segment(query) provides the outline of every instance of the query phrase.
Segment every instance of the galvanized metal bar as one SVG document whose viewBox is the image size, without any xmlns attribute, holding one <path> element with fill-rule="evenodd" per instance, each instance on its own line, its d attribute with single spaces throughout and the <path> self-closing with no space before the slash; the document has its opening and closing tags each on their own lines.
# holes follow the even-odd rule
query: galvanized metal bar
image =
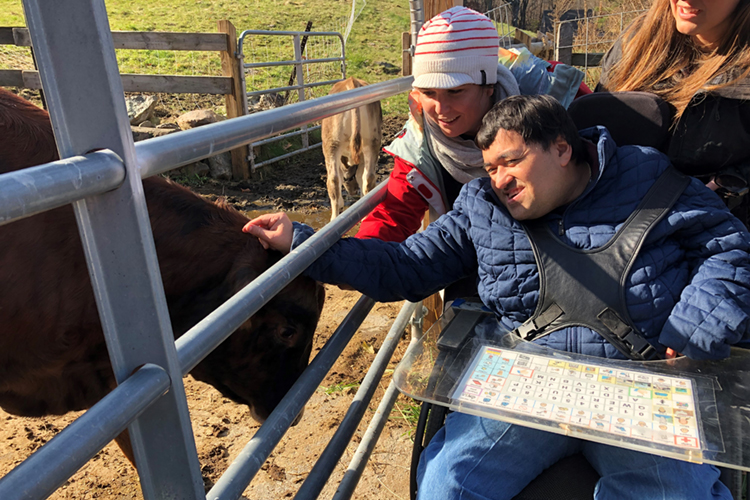
<svg viewBox="0 0 750 500">
<path fill-rule="evenodd" d="M 339 32 L 327 32 L 305 31 L 283 31 L 261 30 L 243 30 L 240 35 L 240 39 L 247 35 L 266 35 L 270 36 L 283 35 L 288 35 L 292 36 L 296 35 L 307 36 L 323 36 L 338 37 L 343 42 L 343 35 Z"/>
<path fill-rule="evenodd" d="M 25 17 L 30 31 L 60 156 L 64 158 L 80 155 L 99 149 L 109 149 L 123 159 L 127 173 L 125 182 L 116 190 L 75 202 L 74 207 L 110 358 L 117 381 L 122 382 L 139 366 L 149 362 L 164 367 L 172 382 L 170 391 L 151 406 L 129 426 L 129 430 L 145 500 L 179 498 L 184 500 L 204 498 L 204 489 L 166 303 L 128 117 L 104 0 L 24 0 Z"/>
<path fill-rule="evenodd" d="M 318 142 L 310 146 L 299 149 L 286 154 L 277 156 L 265 161 L 258 163 L 254 164 L 255 169 L 277 162 L 283 159 L 291 157 L 322 146 L 322 142 Z"/>
<path fill-rule="evenodd" d="M 74 201 L 119 187 L 125 179 L 125 169 L 121 159 L 112 151 L 99 151 L 83 156 L 73 157 L 0 175 L 0 225 L 68 204 Z"/>
<path fill-rule="evenodd" d="M 304 86 L 296 85 L 275 88 L 256 91 L 248 92 L 247 95 L 251 97 L 253 96 L 274 93 L 279 93 L 285 91 L 297 90 L 301 88 L 314 88 L 316 87 L 334 84 L 338 82 L 344 80 L 343 79 L 330 80 L 305 84 Z"/>
<path fill-rule="evenodd" d="M 343 60 L 342 56 L 333 58 L 309 59 L 301 59 L 255 63 L 249 63 L 243 64 L 243 67 L 247 69 L 253 68 L 270 67 L 282 66 L 299 65 L 307 65 L 316 63 L 335 62 Z"/>
<path fill-rule="evenodd" d="M 237 500 L 254 477 L 314 392 L 375 304 L 374 300 L 363 295 L 351 310 L 326 344 L 318 353 L 304 372 L 238 456 L 207 494 L 206 500 Z"/>
<path fill-rule="evenodd" d="M 369 85 L 355 89 L 241 117 L 212 124 L 181 132 L 139 142 L 135 147 L 142 177 L 158 174 L 183 165 L 280 133 L 365 104 L 383 99 L 411 89 L 412 77 L 404 77 L 385 82 Z"/>
<path fill-rule="evenodd" d="M 246 73 L 244 69 L 243 37 L 241 35 L 238 42 L 237 50 L 236 54 L 237 62 L 235 63 L 239 65 L 239 70 L 241 82 L 241 88 L 243 99 L 243 115 L 247 115 L 249 112 L 249 105 L 247 93 L 247 86 Z"/>
<path fill-rule="evenodd" d="M 217 346 L 288 284 L 370 212 L 385 198 L 387 181 L 383 181 L 379 186 L 369 193 L 297 248 L 287 255 L 210 314 L 176 341 L 177 352 L 183 374 L 187 374 L 194 367 Z"/>
<path fill-rule="evenodd" d="M 354 492 L 366 465 L 389 418 L 392 409 L 400 393 L 392 379 L 383 397 L 347 469 L 332 500 L 349 500 Z"/>
<path fill-rule="evenodd" d="M 297 130 L 299 131 L 290 132 L 281 136 L 276 136 L 266 139 L 252 143 L 256 146 L 270 143 L 275 142 L 284 138 L 292 137 L 303 134 L 305 130 Z M 308 132 L 321 129 L 321 125 L 317 125 L 307 129 Z"/>
<path fill-rule="evenodd" d="M 398 345 L 413 312 L 417 308 L 417 303 L 406 303 L 401 310 L 389 331 L 355 395 L 351 404 L 334 435 L 317 461 L 295 496 L 295 500 L 317 499 L 339 461 L 358 426 Z"/>
<path fill-rule="evenodd" d="M 425 20 L 424 17 L 424 4 L 423 0 L 409 0 L 410 14 L 410 24 L 411 40 L 410 55 L 414 57 L 414 51 L 416 47 L 418 34 Z"/>
<path fill-rule="evenodd" d="M 0 480 L 0 497 L 4 500 L 35 500 L 47 497 L 70 478 L 76 471 L 105 446 L 131 422 L 169 389 L 170 379 L 164 368 L 147 363 L 85 413 Z"/>
<path fill-rule="evenodd" d="M 294 56 L 296 61 L 300 61 L 295 66 L 295 71 L 298 89 L 298 102 L 302 102 L 306 100 L 305 92 L 304 71 L 302 63 L 302 52 L 301 39 L 299 35 L 294 35 Z M 302 149 L 309 149 L 309 136 L 307 132 L 307 125 L 302 125 Z"/>
</svg>

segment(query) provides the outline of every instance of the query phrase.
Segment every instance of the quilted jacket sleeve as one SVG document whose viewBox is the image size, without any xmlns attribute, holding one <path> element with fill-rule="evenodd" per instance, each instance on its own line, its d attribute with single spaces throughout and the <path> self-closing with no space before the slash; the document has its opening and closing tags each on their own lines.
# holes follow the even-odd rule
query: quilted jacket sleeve
<svg viewBox="0 0 750 500">
<path fill-rule="evenodd" d="M 681 244 L 685 250 L 690 272 L 690 283 L 683 290 L 659 337 L 659 342 L 693 359 L 717 359 L 729 356 L 731 345 L 750 341 L 750 236 L 741 223 L 728 212 L 719 198 L 695 179 L 683 195 L 669 217 L 669 222 L 680 228 L 674 235 L 681 239 Z"/>
<path fill-rule="evenodd" d="M 476 255 L 470 239 L 470 219 L 456 209 L 437 220 L 424 231 L 412 236 L 402 243 L 387 242 L 375 239 L 348 238 L 340 240 L 307 269 L 306 275 L 325 283 L 350 285 L 362 293 L 382 302 L 401 300 L 418 301 L 438 291 L 447 285 L 473 273 L 476 269 Z M 313 234 L 313 229 L 295 222 L 293 247 L 297 246 Z"/>
<path fill-rule="evenodd" d="M 428 208 L 428 204 L 412 185 L 407 181 L 406 176 L 413 167 L 396 156 L 394 168 L 389 178 L 386 197 L 362 222 L 356 237 L 364 239 L 375 238 L 386 241 L 401 242 L 417 231 Z"/>
</svg>

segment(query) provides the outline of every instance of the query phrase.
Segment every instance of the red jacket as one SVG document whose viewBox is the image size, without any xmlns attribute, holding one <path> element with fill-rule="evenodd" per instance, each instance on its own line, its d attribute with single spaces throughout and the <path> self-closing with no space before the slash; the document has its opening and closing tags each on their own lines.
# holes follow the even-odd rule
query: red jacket
<svg viewBox="0 0 750 500">
<path fill-rule="evenodd" d="M 416 233 L 429 206 L 427 202 L 407 180 L 406 176 L 414 167 L 399 157 L 395 157 L 395 164 L 388 181 L 386 198 L 362 221 L 356 237 L 364 239 L 375 238 L 386 241 L 401 242 L 411 235 Z"/>
</svg>

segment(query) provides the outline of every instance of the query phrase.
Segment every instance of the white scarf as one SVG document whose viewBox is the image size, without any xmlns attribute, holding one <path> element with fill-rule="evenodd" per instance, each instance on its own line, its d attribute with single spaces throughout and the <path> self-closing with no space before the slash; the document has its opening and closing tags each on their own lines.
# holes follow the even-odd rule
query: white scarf
<svg viewBox="0 0 750 500">
<path fill-rule="evenodd" d="M 454 179 L 463 184 L 467 183 L 475 178 L 488 176 L 484 168 L 484 162 L 481 151 L 473 140 L 465 139 L 460 137 L 452 138 L 445 136 L 437 123 L 433 122 L 430 118 L 425 116 L 426 128 L 425 133 L 431 150 L 440 164 L 446 169 Z M 493 95 L 494 102 L 497 102 L 511 95 L 516 95 L 520 93 L 517 82 L 509 70 L 502 65 L 498 65 L 497 78 Z"/>
</svg>

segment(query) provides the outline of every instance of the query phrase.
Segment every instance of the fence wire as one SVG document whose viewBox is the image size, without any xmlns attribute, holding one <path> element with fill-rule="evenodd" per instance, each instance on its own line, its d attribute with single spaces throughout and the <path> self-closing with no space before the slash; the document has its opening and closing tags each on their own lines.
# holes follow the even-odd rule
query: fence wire
<svg viewBox="0 0 750 500">
<path fill-rule="evenodd" d="M 558 37 L 559 41 L 557 47 L 558 52 L 568 51 L 574 54 L 573 64 L 578 66 L 586 74 L 584 82 L 592 88 L 599 80 L 601 72 L 599 62 L 601 58 L 633 20 L 643 13 L 646 9 L 640 9 L 613 13 L 608 13 L 561 21 L 555 27 L 556 33 L 572 32 L 572 38 Z M 577 59 L 575 55 L 580 55 Z"/>
</svg>

